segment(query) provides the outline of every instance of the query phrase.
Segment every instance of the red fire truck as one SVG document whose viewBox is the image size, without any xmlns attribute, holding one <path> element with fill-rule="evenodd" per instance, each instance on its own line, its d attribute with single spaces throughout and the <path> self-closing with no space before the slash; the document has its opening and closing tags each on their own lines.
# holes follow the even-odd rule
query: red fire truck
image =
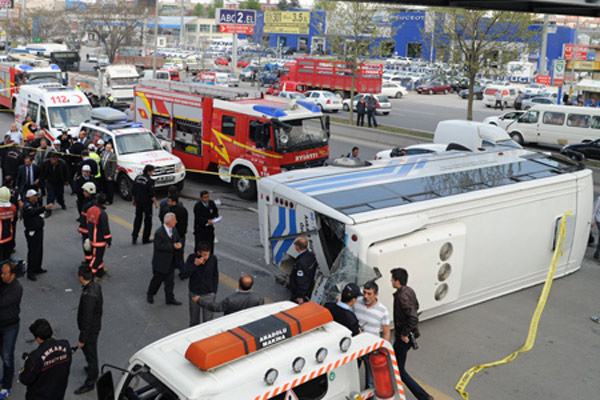
<svg viewBox="0 0 600 400">
<path fill-rule="evenodd" d="M 344 98 L 349 97 L 352 86 L 352 63 L 340 61 L 335 61 L 311 59 L 298 59 L 293 62 L 285 64 L 281 82 L 288 81 L 293 81 L 301 83 L 308 86 L 310 90 L 316 90 L 327 89 L 335 92 Z M 382 85 L 383 65 L 379 64 L 365 63 L 361 63 L 357 68 L 354 84 L 354 93 L 380 93 Z"/>
<path fill-rule="evenodd" d="M 45 82 L 62 83 L 62 76 L 60 68 L 56 65 L 44 61 L 24 62 L 6 62 L 0 63 L 0 106 L 5 108 L 14 109 L 18 92 L 20 86 L 26 83 L 40 83 Z"/>
<path fill-rule="evenodd" d="M 143 80 L 135 89 L 136 122 L 143 122 L 144 127 L 154 132 L 158 138 L 168 142 L 174 155 L 180 157 L 188 170 L 218 171 L 222 180 L 232 183 L 239 196 L 246 199 L 253 199 L 256 195 L 256 178 L 267 176 L 290 170 L 323 165 L 329 156 L 329 118 L 324 117 L 317 105 L 304 101 L 294 101 L 277 97 L 265 96 L 259 92 L 253 93 L 243 90 L 196 83 L 153 80 Z"/>
</svg>

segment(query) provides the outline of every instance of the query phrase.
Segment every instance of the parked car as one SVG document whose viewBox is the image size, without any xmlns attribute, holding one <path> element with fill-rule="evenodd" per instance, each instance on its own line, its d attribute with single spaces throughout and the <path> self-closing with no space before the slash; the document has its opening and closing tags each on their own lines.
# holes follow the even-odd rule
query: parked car
<svg viewBox="0 0 600 400">
<path fill-rule="evenodd" d="M 240 82 L 238 77 L 234 74 L 232 73 L 228 73 L 227 76 L 228 82 L 228 86 L 231 87 L 238 87 Z"/>
<path fill-rule="evenodd" d="M 523 100 L 522 104 L 522 108 L 523 110 L 527 110 L 534 106 L 534 105 L 543 104 L 547 105 L 550 104 L 557 104 L 557 100 L 553 98 L 549 97 L 536 96 L 526 100 Z"/>
<path fill-rule="evenodd" d="M 525 111 L 511 111 L 502 114 L 498 116 L 491 116 L 486 118 L 481 122 L 488 124 L 494 125 L 504 129 L 513 121 L 517 120 Z"/>
<path fill-rule="evenodd" d="M 532 83 L 530 84 L 524 88 L 524 93 L 527 94 L 537 95 L 541 92 L 545 91 L 546 87 L 547 86 L 537 83 Z"/>
<path fill-rule="evenodd" d="M 401 66 L 407 66 L 411 64 L 411 60 L 406 57 L 397 56 L 393 56 L 387 59 L 386 60 L 386 64 L 390 65 Z"/>
<path fill-rule="evenodd" d="M 342 109 L 342 99 L 335 94 L 331 92 L 327 91 L 313 90 L 315 91 L 309 91 L 305 93 L 307 100 L 313 103 L 318 105 L 322 111 L 326 111 L 337 112 Z"/>
<path fill-rule="evenodd" d="M 260 72 L 257 79 L 258 79 L 260 86 L 272 85 L 278 82 L 279 82 L 279 77 L 274 73 L 266 71 L 262 71 L 264 72 Z"/>
<path fill-rule="evenodd" d="M 281 91 L 283 92 L 279 92 L 278 96 L 290 99 L 301 100 L 306 100 L 307 98 L 305 94 L 299 92 Z"/>
<path fill-rule="evenodd" d="M 578 161 L 583 161 L 582 155 L 586 158 L 600 159 L 600 139 L 596 139 L 596 140 L 588 142 L 570 144 L 565 146 L 560 150 L 561 154 L 562 154 Z"/>
<path fill-rule="evenodd" d="M 284 46 L 281 51 L 281 54 L 284 55 L 292 55 L 297 52 L 296 48 L 292 46 Z"/>
<path fill-rule="evenodd" d="M 391 111 L 391 103 L 389 99 L 386 95 L 380 94 L 375 95 L 363 93 L 355 95 L 352 101 L 353 105 L 353 110 L 356 110 L 359 101 L 361 96 L 365 97 L 365 102 L 369 101 L 370 96 L 374 96 L 377 102 L 376 107 L 376 114 L 383 115 L 388 115 Z M 350 108 L 350 99 L 344 99 L 343 102 L 343 109 L 348 112 Z"/>
<path fill-rule="evenodd" d="M 246 68 L 249 64 L 250 66 L 250 61 L 245 59 L 240 59 L 237 63 L 237 68 Z"/>
<path fill-rule="evenodd" d="M 483 98 L 483 93 L 485 88 L 481 86 L 474 86 L 473 91 L 474 95 L 473 97 L 478 100 L 482 100 Z M 469 89 L 467 88 L 459 91 L 458 94 L 462 99 L 467 99 L 469 96 Z"/>
<path fill-rule="evenodd" d="M 217 57 L 214 62 L 215 65 L 219 65 L 228 66 L 230 62 L 230 61 L 228 58 L 224 57 Z"/>
<path fill-rule="evenodd" d="M 89 53 L 87 57 L 87 61 L 91 63 L 97 63 L 98 61 L 98 55 L 93 53 Z"/>
<path fill-rule="evenodd" d="M 251 81 L 253 73 L 254 72 L 258 70 L 258 68 L 256 65 L 250 64 L 243 69 L 239 77 L 241 81 Z"/>
<path fill-rule="evenodd" d="M 445 152 L 448 145 L 444 144 L 427 143 L 425 144 L 418 144 L 412 145 L 405 147 L 396 147 L 392 149 L 389 149 L 378 152 L 375 157 L 376 160 L 415 155 L 426 154 L 435 154 Z"/>
<path fill-rule="evenodd" d="M 390 97 L 398 98 L 402 98 L 403 96 L 407 95 L 408 91 L 405 87 L 398 83 L 391 82 L 387 82 L 382 84 L 381 94 Z"/>
<path fill-rule="evenodd" d="M 448 82 L 444 81 L 430 81 L 423 84 L 417 86 L 416 90 L 420 95 L 425 93 L 430 94 L 442 93 L 446 94 L 451 91 L 451 86 Z"/>
</svg>

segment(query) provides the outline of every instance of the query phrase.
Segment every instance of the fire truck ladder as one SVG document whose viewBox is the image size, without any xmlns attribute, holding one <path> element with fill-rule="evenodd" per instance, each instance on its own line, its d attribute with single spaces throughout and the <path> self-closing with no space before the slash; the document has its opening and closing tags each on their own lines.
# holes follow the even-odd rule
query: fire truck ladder
<svg viewBox="0 0 600 400">
<path fill-rule="evenodd" d="M 228 100 L 262 98 L 264 95 L 259 91 L 250 91 L 242 89 L 218 86 L 195 82 L 180 82 L 151 79 L 145 79 L 140 81 L 139 85 L 151 88 L 162 89 L 184 93 L 194 94 L 217 99 Z"/>
</svg>

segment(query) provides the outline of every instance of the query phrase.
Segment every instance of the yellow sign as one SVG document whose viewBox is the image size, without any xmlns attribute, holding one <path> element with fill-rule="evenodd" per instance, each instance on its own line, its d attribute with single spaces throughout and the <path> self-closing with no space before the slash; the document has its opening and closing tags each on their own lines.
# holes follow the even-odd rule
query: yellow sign
<svg viewBox="0 0 600 400">
<path fill-rule="evenodd" d="M 594 61 L 575 61 L 575 65 L 574 66 L 576 70 L 592 71 L 596 71 L 600 70 L 600 62 Z M 567 63 L 566 69 L 569 70 L 572 68 L 572 62 L 570 59 Z"/>
<path fill-rule="evenodd" d="M 264 18 L 264 24 L 263 33 L 277 33 L 300 34 L 309 34 L 310 16 L 310 12 L 302 11 L 265 11 Z"/>
</svg>

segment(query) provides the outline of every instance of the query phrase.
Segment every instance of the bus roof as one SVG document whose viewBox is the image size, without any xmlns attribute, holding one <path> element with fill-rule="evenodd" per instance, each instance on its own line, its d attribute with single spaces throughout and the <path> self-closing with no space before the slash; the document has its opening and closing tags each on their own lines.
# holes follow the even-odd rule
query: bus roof
<svg viewBox="0 0 600 400">
<path fill-rule="evenodd" d="M 497 147 L 491 150 L 476 153 L 457 151 L 428 155 L 420 155 L 372 161 L 370 166 L 354 168 L 331 166 L 289 172 L 262 179 L 259 183 L 259 189 L 273 187 L 275 195 L 284 196 L 324 214 L 350 224 L 375 218 L 379 210 L 430 200 L 555 176 L 584 168 L 542 153 L 504 147 Z"/>
</svg>

